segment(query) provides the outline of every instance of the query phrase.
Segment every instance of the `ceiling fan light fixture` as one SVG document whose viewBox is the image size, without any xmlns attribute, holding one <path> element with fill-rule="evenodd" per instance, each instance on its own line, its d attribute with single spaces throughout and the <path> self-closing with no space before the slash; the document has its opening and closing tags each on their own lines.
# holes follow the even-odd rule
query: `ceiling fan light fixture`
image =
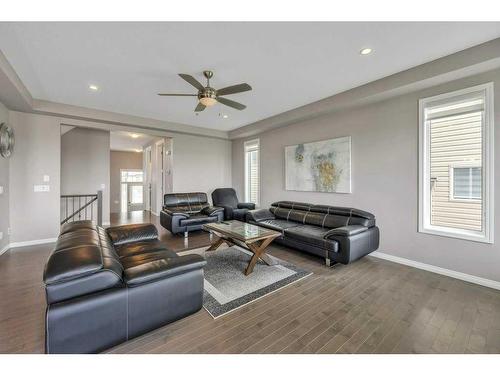
<svg viewBox="0 0 500 375">
<path fill-rule="evenodd" d="M 199 102 L 205 106 L 208 107 L 215 105 L 217 102 L 218 101 L 214 98 L 210 97 L 203 97 L 199 99 Z"/>
</svg>

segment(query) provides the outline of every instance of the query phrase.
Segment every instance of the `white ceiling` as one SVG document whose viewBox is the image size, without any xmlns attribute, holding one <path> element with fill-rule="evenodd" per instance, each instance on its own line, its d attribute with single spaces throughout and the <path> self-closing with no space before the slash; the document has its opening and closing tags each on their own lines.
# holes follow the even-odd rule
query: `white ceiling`
<svg viewBox="0 0 500 375">
<path fill-rule="evenodd" d="M 492 39 L 500 37 L 500 22 L 488 23 L 246 23 L 0 23 L 0 48 L 35 99 L 39 99 L 221 130 L 231 130 L 312 102 Z M 204 82 L 201 72 L 205 69 L 211 69 L 216 73 L 211 83 L 215 89 L 246 81 L 253 87 L 253 91 L 227 96 L 248 106 L 247 110 L 239 111 L 220 105 L 209 108 L 197 117 L 193 111 L 197 100 L 193 97 L 157 97 L 157 92 L 194 93 L 195 89 L 178 77 L 176 73 L 187 73 Z M 360 56 L 359 49 L 369 46 L 375 50 L 370 56 Z M 101 89 L 97 92 L 90 92 L 88 84 L 96 84 Z M 218 113 L 229 114 L 229 119 L 223 119 Z"/>
<path fill-rule="evenodd" d="M 110 131 L 110 149 L 116 151 L 128 151 L 135 152 L 142 151 L 143 147 L 150 142 L 154 140 L 160 138 L 141 133 L 134 133 L 122 131 Z M 131 137 L 134 135 L 136 138 Z"/>
</svg>

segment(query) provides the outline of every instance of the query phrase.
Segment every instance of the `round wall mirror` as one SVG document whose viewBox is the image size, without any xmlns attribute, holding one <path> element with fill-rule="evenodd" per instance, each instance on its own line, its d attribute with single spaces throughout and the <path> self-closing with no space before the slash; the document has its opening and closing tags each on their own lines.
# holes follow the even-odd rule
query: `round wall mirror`
<svg viewBox="0 0 500 375">
<path fill-rule="evenodd" d="M 10 157 L 13 151 L 14 147 L 14 136 L 13 129 L 5 123 L 0 123 L 0 155 L 6 158 Z"/>
</svg>

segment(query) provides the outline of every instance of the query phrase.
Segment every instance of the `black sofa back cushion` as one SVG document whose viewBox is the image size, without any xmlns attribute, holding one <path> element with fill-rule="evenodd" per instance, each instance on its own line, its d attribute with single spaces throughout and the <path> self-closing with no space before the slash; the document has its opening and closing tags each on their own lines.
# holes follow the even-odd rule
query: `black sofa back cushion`
<svg viewBox="0 0 500 375">
<path fill-rule="evenodd" d="M 214 206 L 231 207 L 235 209 L 238 208 L 238 201 L 237 197 L 236 192 L 233 188 L 217 188 L 212 193 L 212 199 Z"/>
<path fill-rule="evenodd" d="M 196 192 L 192 193 L 173 193 L 164 195 L 164 207 L 174 212 L 197 213 L 201 211 L 205 207 L 209 206 L 207 197 L 206 193 L 200 192 Z"/>
<path fill-rule="evenodd" d="M 122 284 L 123 269 L 118 256 L 104 229 L 96 226 L 90 221 L 82 221 L 63 225 L 61 230 L 63 234 L 59 236 L 55 249 L 49 258 L 46 264 L 43 277 L 46 288 L 48 302 L 52 303 L 105 289 Z"/>
<path fill-rule="evenodd" d="M 306 203 L 289 201 L 280 201 L 272 204 L 270 210 L 276 217 L 286 220 L 328 228 L 336 228 L 348 225 L 362 225 L 367 227 L 371 227 L 375 225 L 375 219 L 374 215 L 368 212 L 352 208 L 341 207 L 321 205 L 315 205 Z"/>
</svg>

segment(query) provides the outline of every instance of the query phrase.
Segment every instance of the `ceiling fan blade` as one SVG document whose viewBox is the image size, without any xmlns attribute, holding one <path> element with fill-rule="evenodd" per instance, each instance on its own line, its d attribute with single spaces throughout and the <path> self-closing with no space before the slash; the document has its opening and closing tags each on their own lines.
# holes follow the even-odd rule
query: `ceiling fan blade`
<svg viewBox="0 0 500 375">
<path fill-rule="evenodd" d="M 194 111 L 196 112 L 200 112 L 204 110 L 206 107 L 206 106 L 199 102 Z"/>
<path fill-rule="evenodd" d="M 203 90 L 204 88 L 204 86 L 192 76 L 187 74 L 179 74 L 179 76 L 185 80 L 187 82 L 199 90 Z"/>
<path fill-rule="evenodd" d="M 252 87 L 246 83 L 241 83 L 243 84 L 239 84 L 231 86 L 226 87 L 216 91 L 219 96 L 233 94 L 252 90 Z"/>
<path fill-rule="evenodd" d="M 160 93 L 157 95 L 162 96 L 180 96 L 184 97 L 189 96 L 197 96 L 197 94 L 170 94 Z"/>
<path fill-rule="evenodd" d="M 217 97 L 216 100 L 222 104 L 226 105 L 233 108 L 240 110 L 242 110 L 246 108 L 246 106 L 240 103 L 227 99 L 228 98 Z"/>
</svg>

